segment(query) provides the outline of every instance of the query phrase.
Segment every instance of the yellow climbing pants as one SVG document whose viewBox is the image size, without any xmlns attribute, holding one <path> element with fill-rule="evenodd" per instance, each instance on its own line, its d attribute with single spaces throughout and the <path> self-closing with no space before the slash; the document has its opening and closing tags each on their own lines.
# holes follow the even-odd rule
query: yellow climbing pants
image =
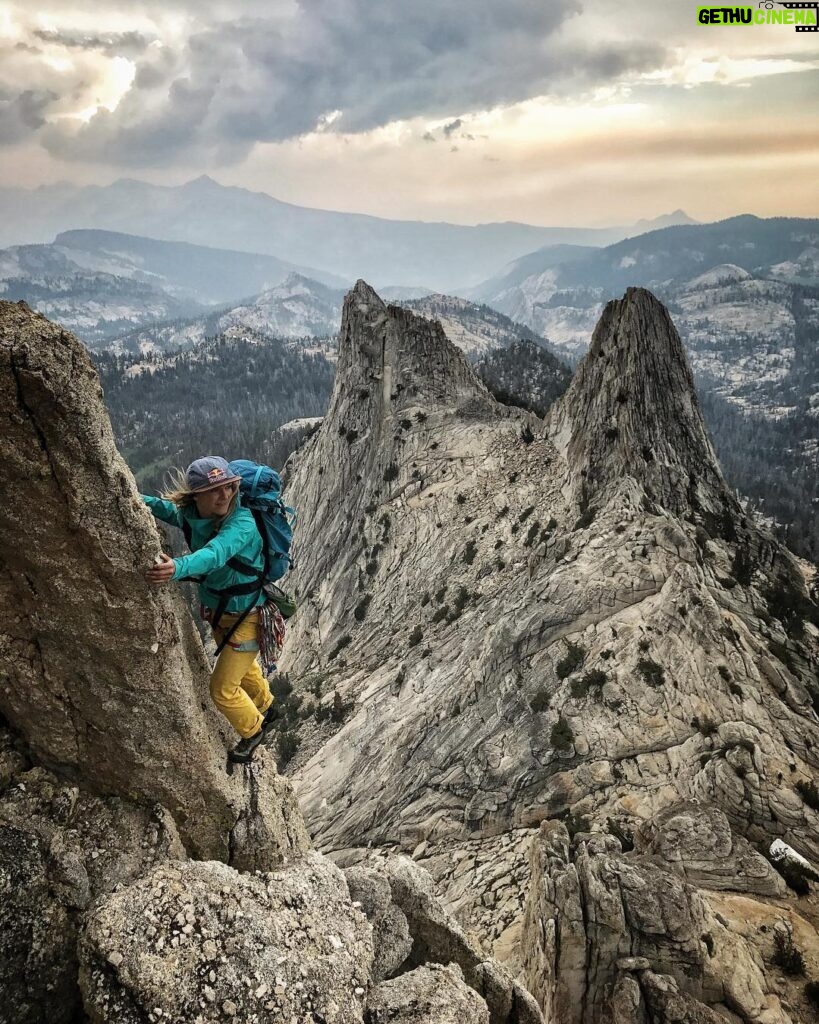
<svg viewBox="0 0 819 1024">
<path fill-rule="evenodd" d="M 258 610 L 250 613 L 235 631 L 218 657 L 210 679 L 210 694 L 217 707 L 241 736 L 246 738 L 258 732 L 262 724 L 262 715 L 274 703 L 268 684 L 257 659 L 258 649 Z M 218 627 L 212 630 L 217 646 L 239 616 L 224 613 Z"/>
</svg>

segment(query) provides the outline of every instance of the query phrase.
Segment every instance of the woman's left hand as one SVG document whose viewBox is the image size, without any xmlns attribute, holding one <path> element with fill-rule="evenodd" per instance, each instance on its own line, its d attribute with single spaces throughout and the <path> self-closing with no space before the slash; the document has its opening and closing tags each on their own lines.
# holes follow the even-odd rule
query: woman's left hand
<svg viewBox="0 0 819 1024">
<path fill-rule="evenodd" d="M 171 580 L 175 571 L 175 560 L 163 552 L 159 557 L 161 561 L 154 565 L 144 574 L 146 579 L 151 583 L 156 584 L 162 584 Z"/>
</svg>

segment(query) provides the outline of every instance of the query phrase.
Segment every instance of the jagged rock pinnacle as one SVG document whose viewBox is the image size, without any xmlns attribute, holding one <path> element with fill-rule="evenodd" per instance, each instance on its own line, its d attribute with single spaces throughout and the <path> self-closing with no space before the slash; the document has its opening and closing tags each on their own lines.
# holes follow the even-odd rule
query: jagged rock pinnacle
<svg viewBox="0 0 819 1024">
<path fill-rule="evenodd" d="M 774 618 L 816 617 L 793 559 L 736 509 L 705 434 L 684 352 L 666 311 L 648 292 L 634 289 L 608 307 L 578 377 L 549 420 L 484 401 L 488 414 L 466 415 L 462 405 L 401 396 L 379 421 L 367 374 L 414 359 L 411 338 L 390 336 L 401 325 L 364 285 L 348 298 L 335 415 L 296 456 L 288 497 L 302 515 L 305 555 L 290 581 L 303 597 L 282 666 L 317 706 L 317 723 L 336 715 L 321 737 L 309 732 L 293 768 L 302 806 L 320 845 L 341 848 L 364 842 L 411 842 L 526 827 L 580 805 L 592 790 L 598 816 L 605 797 L 611 814 L 630 790 L 619 770 L 593 768 L 657 754 L 650 767 L 671 803 L 705 794 L 755 843 L 776 832 L 780 801 L 789 802 L 778 755 L 770 759 L 753 824 L 736 812 L 743 797 L 719 759 L 699 761 L 704 741 L 723 723 L 755 721 L 756 734 L 732 733 L 751 746 L 762 733 L 801 757 L 806 773 L 818 757 L 799 736 L 819 729 L 806 685 L 815 642 L 799 643 L 774 624 Z M 786 841 L 808 858 L 818 850 L 802 807 Z M 759 607 L 770 620 L 770 650 L 760 631 Z M 367 436 L 350 431 L 356 410 Z M 386 361 L 379 339 L 401 357 Z M 409 329 L 433 332 L 412 318 Z M 578 517 L 578 496 L 589 503 Z M 665 751 L 684 748 L 671 762 Z"/>
<path fill-rule="evenodd" d="M 440 430 L 455 417 L 465 416 L 474 420 L 503 418 L 507 411 L 494 401 L 459 349 L 446 337 L 439 323 L 384 302 L 368 284 L 360 279 L 345 298 L 339 344 L 338 368 L 328 411 L 318 432 L 287 468 L 312 536 L 323 537 L 323 543 L 304 545 L 299 569 L 311 573 L 324 571 L 324 561 L 332 556 L 332 540 L 339 528 L 345 530 L 368 508 L 424 483 L 423 464 L 406 458 L 413 451 L 424 451 L 433 425 Z M 349 546 L 344 557 L 354 558 L 357 552 Z M 307 477 L 303 478 L 299 468 L 309 466 Z"/>
<path fill-rule="evenodd" d="M 706 432 L 685 350 L 667 310 L 648 290 L 630 287 L 622 299 L 609 301 L 595 329 L 590 350 L 578 368 L 569 390 L 551 411 L 552 438 L 567 460 L 583 504 L 588 505 L 611 484 L 629 475 L 639 482 L 649 500 L 675 514 L 719 520 L 727 505 L 738 518 L 742 512 L 725 483 L 712 446 Z"/>
<path fill-rule="evenodd" d="M 473 372 L 462 352 L 449 341 L 438 321 L 429 321 L 399 306 L 387 305 L 365 281 L 359 280 L 345 298 L 339 344 L 338 372 L 328 414 L 328 421 L 339 415 L 341 405 L 349 392 L 357 386 L 370 388 L 374 399 L 373 413 L 378 418 L 388 417 L 409 400 L 423 398 L 444 402 L 460 403 L 472 399 L 491 401 L 483 385 Z"/>
</svg>

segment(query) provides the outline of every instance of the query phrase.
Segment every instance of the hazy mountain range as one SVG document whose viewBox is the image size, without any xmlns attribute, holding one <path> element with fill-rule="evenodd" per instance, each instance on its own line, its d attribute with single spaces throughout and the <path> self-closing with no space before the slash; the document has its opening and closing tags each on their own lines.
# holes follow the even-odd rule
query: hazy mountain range
<svg viewBox="0 0 819 1024">
<path fill-rule="evenodd" d="M 647 232 L 598 249 L 547 246 L 512 263 L 503 272 L 471 290 L 470 297 L 489 303 L 523 321 L 535 318 L 540 307 L 557 305 L 560 298 L 595 297 L 608 297 L 637 282 L 649 287 L 680 283 L 720 265 L 732 263 L 752 273 L 809 285 L 819 285 L 819 219 L 761 218 L 745 215 L 709 224 L 674 226 Z"/>
<path fill-rule="evenodd" d="M 503 267 L 465 297 L 434 293 L 420 298 L 415 286 L 395 284 L 389 297 L 443 323 L 448 336 L 473 357 L 527 335 L 574 362 L 584 353 L 604 303 L 630 283 L 653 289 L 671 308 L 698 379 L 733 402 L 776 416 L 789 409 L 819 411 L 819 220 L 743 217 L 712 224 L 667 227 L 599 249 L 562 244 L 543 247 Z M 81 230 L 61 234 L 53 245 L 12 247 L 0 253 L 0 293 L 11 299 L 21 298 L 78 333 L 88 345 L 110 344 L 135 354 L 193 346 L 218 333 L 236 337 L 247 331 L 287 338 L 321 337 L 329 340 L 318 347 L 332 354 L 345 282 L 309 267 L 297 268 L 275 257 L 146 239 L 108 232 Z"/>
<path fill-rule="evenodd" d="M 93 228 L 273 256 L 298 264 L 313 266 L 351 281 L 364 276 L 384 285 L 421 286 L 449 292 L 476 285 L 510 261 L 547 244 L 564 243 L 602 246 L 646 230 L 646 225 L 598 229 L 536 226 L 509 222 L 472 226 L 397 220 L 307 208 L 285 203 L 266 194 L 221 185 L 206 176 L 176 187 L 159 186 L 125 178 L 107 186 L 53 185 L 32 190 L 0 188 L 0 245 L 51 242 L 58 233 L 77 228 Z M 681 210 L 662 219 L 684 224 L 691 221 Z"/>
</svg>

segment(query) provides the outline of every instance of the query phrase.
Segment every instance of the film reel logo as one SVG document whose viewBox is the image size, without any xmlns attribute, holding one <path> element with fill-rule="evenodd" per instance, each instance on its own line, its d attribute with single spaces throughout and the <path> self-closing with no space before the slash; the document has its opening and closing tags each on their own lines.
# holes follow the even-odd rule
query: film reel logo
<svg viewBox="0 0 819 1024">
<path fill-rule="evenodd" d="M 814 24 L 795 24 L 795 32 L 815 32 L 819 31 L 819 2 L 815 0 L 811 2 L 772 2 L 772 0 L 763 0 L 756 5 L 761 9 L 772 10 L 778 8 L 783 8 L 789 10 L 812 10 L 814 13 Z"/>
</svg>

